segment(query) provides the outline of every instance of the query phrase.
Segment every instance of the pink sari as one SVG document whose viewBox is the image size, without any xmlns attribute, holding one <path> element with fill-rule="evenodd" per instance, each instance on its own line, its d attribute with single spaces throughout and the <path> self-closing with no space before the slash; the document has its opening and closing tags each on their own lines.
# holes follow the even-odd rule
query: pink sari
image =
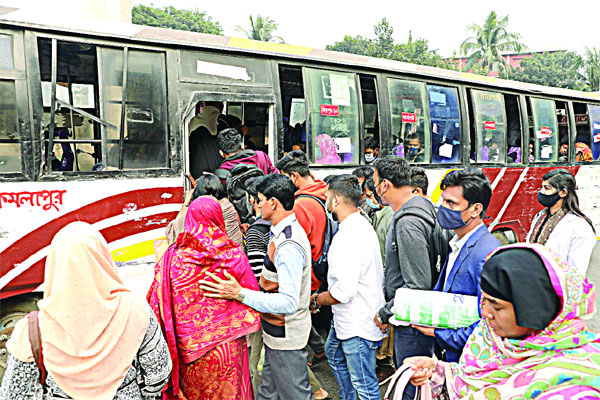
<svg viewBox="0 0 600 400">
<path fill-rule="evenodd" d="M 167 340 L 173 364 L 171 380 L 162 399 L 252 399 L 252 388 L 250 379 L 246 344 L 244 336 L 260 329 L 259 313 L 237 301 L 204 297 L 197 282 L 201 279 L 207 279 L 206 270 L 223 278 L 225 270 L 237 279 L 243 287 L 258 291 L 258 286 L 246 256 L 241 248 L 226 235 L 221 207 L 215 198 L 204 196 L 192 202 L 186 215 L 184 229 L 156 265 L 154 279 L 147 298 L 159 321 Z"/>
</svg>

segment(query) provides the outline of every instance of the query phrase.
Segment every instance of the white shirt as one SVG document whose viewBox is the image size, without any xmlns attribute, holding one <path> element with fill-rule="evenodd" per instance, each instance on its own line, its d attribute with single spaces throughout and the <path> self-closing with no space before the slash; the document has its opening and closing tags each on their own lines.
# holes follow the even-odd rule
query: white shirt
<svg viewBox="0 0 600 400">
<path fill-rule="evenodd" d="M 466 234 L 459 240 L 457 235 L 455 234 L 449 243 L 450 247 L 452 248 L 452 252 L 449 254 L 445 272 L 445 283 L 448 279 L 448 277 L 462 249 L 470 237 L 483 225 L 483 221 L 480 224 Z"/>
<path fill-rule="evenodd" d="M 341 340 L 357 337 L 373 341 L 378 341 L 385 337 L 375 324 L 373 318 L 380 307 L 384 305 L 383 282 L 383 269 L 378 238 L 372 226 L 358 211 L 346 217 L 340 224 L 338 232 L 333 238 L 328 256 L 329 267 L 328 274 L 329 290 L 331 295 L 341 303 L 332 306 L 336 336 Z"/>
<path fill-rule="evenodd" d="M 588 222 L 584 219 L 569 211 L 559 222 L 550 234 L 545 246 L 557 253 L 560 257 L 576 267 L 579 272 L 585 276 L 588 268 L 593 249 L 597 241 L 596 236 Z M 531 243 L 533 230 L 539 218 L 539 213 L 532 222 L 530 231 L 527 236 L 526 241 Z"/>
</svg>

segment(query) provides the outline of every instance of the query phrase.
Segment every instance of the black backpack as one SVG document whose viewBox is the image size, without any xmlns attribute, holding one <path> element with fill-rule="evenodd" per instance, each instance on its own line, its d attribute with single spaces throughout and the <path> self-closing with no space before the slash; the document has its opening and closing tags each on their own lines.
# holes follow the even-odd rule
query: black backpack
<svg viewBox="0 0 600 400">
<path fill-rule="evenodd" d="M 421 214 L 408 210 L 408 211 L 398 216 L 394 216 L 392 223 L 392 247 L 396 253 L 398 250 L 398 246 L 396 240 L 396 226 L 399 219 L 407 215 L 416 216 L 420 218 L 433 228 L 430 240 L 431 245 L 429 255 L 432 279 L 431 290 L 434 288 L 438 280 L 442 269 L 451 251 L 449 243 L 455 232 L 442 228 L 439 224 L 436 218 L 432 226 L 431 220 L 423 217 Z"/>
<path fill-rule="evenodd" d="M 338 229 L 338 222 L 334 221 L 331 215 L 328 211 L 324 201 L 316 196 L 305 194 L 301 194 L 296 197 L 296 199 L 305 197 L 316 200 L 324 209 L 327 218 L 321 256 L 316 260 L 312 260 L 312 267 L 315 277 L 320 281 L 324 283 L 327 281 L 328 265 L 328 254 L 332 240 Z"/>
<path fill-rule="evenodd" d="M 260 168 L 253 164 L 240 163 L 236 165 L 229 171 L 222 169 L 216 169 L 215 175 L 226 181 L 225 187 L 228 198 L 235 208 L 238 213 L 241 223 L 253 223 L 252 208 L 246 197 L 246 183 L 249 179 L 264 176 L 265 174 Z"/>
</svg>

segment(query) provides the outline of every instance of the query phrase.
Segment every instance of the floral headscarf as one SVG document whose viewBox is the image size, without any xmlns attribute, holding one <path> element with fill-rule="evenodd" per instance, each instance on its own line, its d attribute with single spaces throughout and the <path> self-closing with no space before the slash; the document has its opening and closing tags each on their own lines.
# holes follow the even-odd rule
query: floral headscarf
<svg viewBox="0 0 600 400">
<path fill-rule="evenodd" d="M 595 310 L 595 288 L 575 268 L 541 245 L 535 244 L 517 244 L 503 247 L 491 253 L 489 257 L 493 256 L 497 251 L 509 248 L 527 248 L 536 252 L 542 259 L 550 277 L 552 285 L 562 302 L 562 309 L 555 319 L 544 329 L 524 339 L 504 339 L 495 334 L 484 317 L 469 338 L 459 362 L 446 365 L 446 380 L 450 397 L 454 399 L 470 398 L 475 399 L 576 399 L 600 397 L 600 338 L 597 334 L 590 332 L 582 318 L 589 318 Z M 523 270 L 526 275 L 526 265 Z"/>
<path fill-rule="evenodd" d="M 317 151 L 316 164 L 340 164 L 341 160 L 337 152 L 337 147 L 333 139 L 329 135 L 325 134 L 320 134 L 315 139 L 315 146 Z"/>
<path fill-rule="evenodd" d="M 592 152 L 590 148 L 587 144 L 579 142 L 575 144 L 576 148 L 576 155 L 580 155 L 580 161 L 593 161 L 593 156 Z"/>
</svg>

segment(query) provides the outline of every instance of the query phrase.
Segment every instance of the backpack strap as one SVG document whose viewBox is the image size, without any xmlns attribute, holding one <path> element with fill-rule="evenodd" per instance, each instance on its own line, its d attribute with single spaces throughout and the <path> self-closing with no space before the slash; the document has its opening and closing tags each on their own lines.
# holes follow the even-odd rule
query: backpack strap
<svg viewBox="0 0 600 400">
<path fill-rule="evenodd" d="M 219 168 L 214 171 L 214 175 L 215 175 L 220 179 L 224 181 L 226 180 L 229 175 L 231 175 L 230 171 L 225 169 Z"/>
<path fill-rule="evenodd" d="M 43 358 L 43 351 L 41 339 L 41 333 L 39 327 L 39 322 L 38 317 L 39 311 L 34 311 L 29 314 L 29 321 L 28 327 L 29 335 L 29 339 L 33 356 L 36 363 L 40 372 L 40 382 L 43 388 L 47 375 L 47 371 L 44 365 Z"/>
</svg>

